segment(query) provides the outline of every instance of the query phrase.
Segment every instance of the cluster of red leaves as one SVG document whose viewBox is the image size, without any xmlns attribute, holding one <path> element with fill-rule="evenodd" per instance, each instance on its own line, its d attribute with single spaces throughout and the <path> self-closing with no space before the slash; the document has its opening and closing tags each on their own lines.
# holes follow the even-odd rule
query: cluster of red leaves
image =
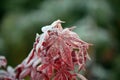
<svg viewBox="0 0 120 80">
<path fill-rule="evenodd" d="M 15 79 L 15 72 L 14 72 L 14 69 L 11 66 L 9 66 L 6 68 L 6 65 L 7 65 L 7 61 L 6 58 L 4 56 L 0 56 L 0 67 L 1 69 L 0 69 L 0 80 L 17 80 Z M 6 69 L 5 68 L 6 68 Z"/>
<path fill-rule="evenodd" d="M 36 39 L 34 44 L 33 47 L 33 48 L 27 58 L 19 65 L 15 68 L 15 72 L 16 74 L 15 78 L 19 80 L 23 79 L 27 76 L 29 75 L 31 78 L 31 80 L 77 80 L 76 76 L 77 77 L 81 78 L 82 80 L 86 80 L 86 78 L 82 76 L 82 75 L 75 72 L 75 66 L 79 66 L 78 71 L 85 68 L 85 64 L 87 59 L 90 59 L 88 55 L 87 50 L 90 44 L 87 43 L 81 40 L 77 34 L 72 31 L 72 28 L 68 28 L 64 29 L 62 28 L 61 24 L 63 21 L 58 20 L 49 25 L 42 28 L 43 34 L 39 35 L 39 34 L 36 35 Z"/>
</svg>

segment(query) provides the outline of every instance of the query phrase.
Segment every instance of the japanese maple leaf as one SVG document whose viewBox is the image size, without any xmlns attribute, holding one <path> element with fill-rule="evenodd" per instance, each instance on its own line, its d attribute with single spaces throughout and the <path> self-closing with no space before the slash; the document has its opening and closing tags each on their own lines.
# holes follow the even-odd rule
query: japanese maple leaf
<svg viewBox="0 0 120 80">
<path fill-rule="evenodd" d="M 39 80 L 38 78 L 40 78 L 40 80 L 75 80 L 77 79 L 77 76 L 83 80 L 86 80 L 86 78 L 80 74 L 76 73 L 75 74 L 74 68 L 75 70 L 75 66 L 77 66 L 79 67 L 78 71 L 80 71 L 85 68 L 85 64 L 87 59 L 90 59 L 89 54 L 88 56 L 87 50 L 91 44 L 87 43 L 80 39 L 78 35 L 74 32 L 71 30 L 75 27 L 62 29 L 61 23 L 65 23 L 63 21 L 59 20 L 58 20 L 49 25 L 45 26 L 42 28 L 42 32 L 43 32 L 41 35 L 37 34 L 36 37 L 33 47 L 33 48 L 27 58 L 17 67 L 16 68 L 16 73 L 17 71 L 16 77 L 20 79 L 22 79 L 28 75 L 31 77 L 31 80 Z M 37 76 L 37 79 L 36 77 L 33 76 Z"/>
<path fill-rule="evenodd" d="M 64 29 L 62 28 L 61 23 L 63 21 L 58 20 L 56 21 L 51 25 L 47 26 L 42 29 L 44 33 L 40 36 L 42 36 L 44 39 L 44 40 L 42 39 L 43 42 L 38 46 L 42 45 L 41 46 L 43 47 L 38 49 L 42 52 L 39 53 L 42 55 L 44 55 L 40 53 L 44 53 L 45 55 L 46 56 L 53 59 L 53 60 L 60 59 L 61 62 L 59 64 L 53 63 L 55 64 L 50 63 L 46 64 L 43 64 L 42 67 L 43 70 L 46 69 L 45 66 L 46 65 L 47 68 L 49 64 L 53 66 L 54 66 L 53 69 L 57 69 L 55 68 L 54 64 L 55 65 L 57 66 L 58 64 L 62 69 L 62 66 L 67 66 L 66 70 L 63 70 L 63 72 L 66 71 L 68 72 L 73 70 L 76 64 L 77 65 L 79 66 L 79 71 L 85 67 L 85 63 L 87 58 L 90 59 L 88 55 L 87 50 L 90 44 L 87 43 L 81 40 L 77 34 L 71 31 L 72 29 L 73 28 L 68 28 Z M 63 75 L 64 76 L 68 74 L 60 74 L 62 75 L 58 74 L 57 75 L 61 76 L 60 80 L 63 77 L 64 79 Z M 58 71 L 60 69 L 58 66 Z M 43 34 L 44 34 L 44 38 L 43 35 Z M 48 61 L 43 61 L 46 62 Z M 70 71 L 67 71 L 68 70 Z"/>
<path fill-rule="evenodd" d="M 5 57 L 4 56 L 0 56 L 0 69 L 2 67 L 6 67 L 7 63 L 7 61 Z"/>
<path fill-rule="evenodd" d="M 6 67 L 7 63 L 7 61 L 5 57 L 4 56 L 0 56 L 0 80 L 16 80 L 15 75 L 15 70 L 10 66 Z M 3 70 L 1 69 L 3 66 L 4 69 Z M 5 70 L 5 68 L 6 68 L 6 69 Z"/>
</svg>

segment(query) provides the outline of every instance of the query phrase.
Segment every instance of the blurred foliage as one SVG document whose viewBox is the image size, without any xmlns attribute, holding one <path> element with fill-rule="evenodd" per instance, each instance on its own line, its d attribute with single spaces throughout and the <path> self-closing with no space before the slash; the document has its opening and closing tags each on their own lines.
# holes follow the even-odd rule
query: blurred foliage
<svg viewBox="0 0 120 80">
<path fill-rule="evenodd" d="M 15 66 L 23 60 L 28 54 L 32 48 L 34 40 L 36 33 L 41 33 L 41 27 L 49 24 L 58 19 L 60 19 L 67 22 L 66 23 L 62 25 L 66 27 L 71 26 L 77 26 L 77 27 L 74 31 L 79 34 L 82 39 L 90 43 L 94 44 L 91 48 L 89 52 L 91 57 L 92 57 L 92 60 L 88 62 L 88 67 L 86 75 L 88 79 L 89 80 L 120 80 L 120 76 L 119 78 L 120 72 L 120 49 L 119 51 L 120 43 L 120 37 L 119 33 L 120 27 L 120 0 L 68 0 L 1 0 L 0 3 L 0 55 L 2 55 L 6 56 L 8 60 L 8 64 Z"/>
</svg>

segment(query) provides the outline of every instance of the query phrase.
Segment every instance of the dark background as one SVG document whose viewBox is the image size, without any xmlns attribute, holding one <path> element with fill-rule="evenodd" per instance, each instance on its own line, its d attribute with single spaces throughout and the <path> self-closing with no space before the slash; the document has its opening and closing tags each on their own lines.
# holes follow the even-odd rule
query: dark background
<svg viewBox="0 0 120 80">
<path fill-rule="evenodd" d="M 80 38 L 90 43 L 95 44 L 89 49 L 89 53 L 90 55 L 92 60 L 87 62 L 87 69 L 85 73 L 85 75 L 88 79 L 89 80 L 120 80 L 120 29 L 120 0 L 0 0 L 0 55 L 5 55 L 8 61 L 8 65 L 10 65 L 14 67 L 20 63 L 29 53 L 33 46 L 34 38 L 35 40 L 36 33 L 41 33 L 41 27 L 47 25 L 51 24 L 54 20 L 60 19 L 67 22 L 63 25 L 64 27 L 77 26 L 77 27 L 74 31 L 79 34 Z"/>
</svg>

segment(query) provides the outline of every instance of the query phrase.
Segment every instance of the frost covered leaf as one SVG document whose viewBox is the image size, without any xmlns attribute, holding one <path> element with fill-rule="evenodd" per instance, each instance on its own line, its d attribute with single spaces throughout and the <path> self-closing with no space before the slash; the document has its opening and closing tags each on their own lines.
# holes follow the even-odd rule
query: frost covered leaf
<svg viewBox="0 0 120 80">
<path fill-rule="evenodd" d="M 87 80 L 83 75 L 79 74 L 77 74 L 78 78 L 80 78 L 82 80 Z"/>
<path fill-rule="evenodd" d="M 43 33 L 41 35 L 37 34 L 36 35 L 35 41 L 33 45 L 33 48 L 27 58 L 23 60 L 23 62 L 16 67 L 15 70 L 16 73 L 15 78 L 19 80 L 23 79 L 27 76 L 30 76 L 31 80 L 77 80 L 77 75 L 80 79 L 84 80 L 88 80 L 80 74 L 76 73 L 75 74 L 74 68 L 75 70 L 75 66 L 77 66 L 79 67 L 78 71 L 80 71 L 85 68 L 86 60 L 90 58 L 87 52 L 87 50 L 91 44 L 87 43 L 80 39 L 78 35 L 74 32 L 72 30 L 76 27 L 62 29 L 61 23 L 65 23 L 63 21 L 59 20 L 58 20 L 49 25 L 45 26 L 41 29 Z M 5 63 L 4 59 L 6 58 L 2 57 L 1 56 L 0 61 L 1 61 L 0 65 L 2 66 L 6 66 L 2 64 L 1 63 Z M 10 67 L 9 69 L 8 67 L 8 72 L 10 72 Z M 11 72 L 15 72 L 11 69 L 12 70 Z"/>
<path fill-rule="evenodd" d="M 2 70 L 0 69 L 0 75 L 0 80 L 16 80 L 15 75 L 14 69 L 10 66 L 8 66 L 6 70 Z M 7 64 L 7 61 L 5 57 L 4 56 L 0 56 L 0 67 L 1 68 L 2 67 L 4 67 L 5 68 Z"/>
<path fill-rule="evenodd" d="M 7 61 L 5 57 L 4 56 L 0 56 L 0 69 L 2 67 L 6 67 L 7 63 Z"/>
</svg>

